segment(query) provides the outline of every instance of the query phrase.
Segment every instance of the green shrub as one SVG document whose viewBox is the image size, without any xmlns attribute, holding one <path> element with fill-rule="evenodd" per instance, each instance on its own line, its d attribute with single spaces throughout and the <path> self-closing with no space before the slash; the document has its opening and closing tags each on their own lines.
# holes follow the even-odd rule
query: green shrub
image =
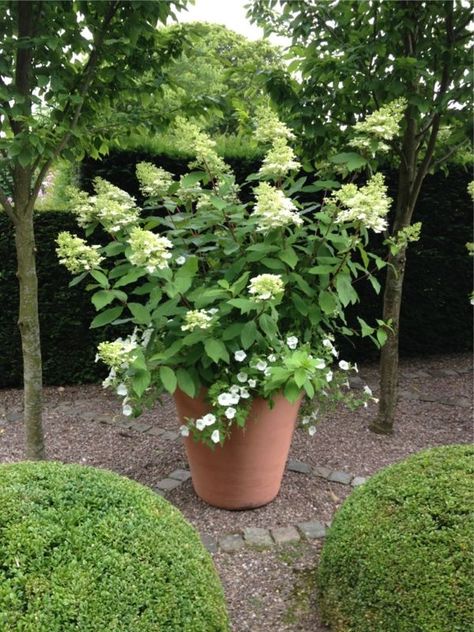
<svg viewBox="0 0 474 632">
<path fill-rule="evenodd" d="M 474 595 L 472 529 L 473 486 L 474 448 L 470 446 L 447 446 L 421 452 L 378 473 L 349 497 L 335 517 L 323 550 L 318 575 L 319 598 L 324 619 L 338 632 L 467 632 L 473 629 L 472 599 Z"/>
<path fill-rule="evenodd" d="M 211 559 L 194 530 L 170 504 L 147 488 L 113 473 L 92 468 L 56 463 L 20 463 L 0 466 L 0 630 L 4 632 L 149 632 L 224 632 L 229 628 L 222 590 Z"/>
</svg>

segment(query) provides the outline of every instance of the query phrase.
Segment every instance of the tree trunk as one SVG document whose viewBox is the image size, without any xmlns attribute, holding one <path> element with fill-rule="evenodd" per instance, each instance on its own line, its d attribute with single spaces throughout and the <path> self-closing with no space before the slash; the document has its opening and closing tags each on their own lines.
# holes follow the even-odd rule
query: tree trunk
<svg viewBox="0 0 474 632">
<path fill-rule="evenodd" d="M 395 409 L 398 398 L 399 330 L 400 315 L 406 256 L 406 249 L 395 256 L 390 256 L 387 270 L 384 295 L 384 304 L 383 319 L 392 323 L 393 332 L 389 332 L 387 340 L 381 351 L 380 368 L 380 400 L 377 418 L 369 426 L 371 431 L 381 434 L 392 434 Z"/>
<path fill-rule="evenodd" d="M 16 213 L 15 224 L 15 239 L 18 269 L 17 274 L 19 282 L 19 317 L 18 321 L 21 337 L 23 361 L 24 393 L 24 419 L 26 438 L 27 459 L 40 460 L 45 458 L 42 422 L 42 370 L 38 305 L 38 286 L 35 259 L 35 243 L 33 219 L 33 212 L 32 208 L 23 213 Z"/>
</svg>

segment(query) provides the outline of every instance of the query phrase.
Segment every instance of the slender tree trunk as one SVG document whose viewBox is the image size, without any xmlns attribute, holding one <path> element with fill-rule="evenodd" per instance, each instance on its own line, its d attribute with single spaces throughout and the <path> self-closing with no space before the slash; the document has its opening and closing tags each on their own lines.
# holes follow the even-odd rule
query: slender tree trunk
<svg viewBox="0 0 474 632">
<path fill-rule="evenodd" d="M 24 392 L 24 421 L 26 436 L 27 459 L 36 460 L 44 459 L 44 439 L 42 425 L 42 369 L 38 304 L 38 287 L 35 258 L 35 243 L 33 219 L 33 210 L 29 209 L 25 214 L 16 214 L 15 229 L 15 239 L 18 269 L 17 274 L 19 282 L 19 316 L 18 323 L 21 335 L 23 362 Z"/>
</svg>

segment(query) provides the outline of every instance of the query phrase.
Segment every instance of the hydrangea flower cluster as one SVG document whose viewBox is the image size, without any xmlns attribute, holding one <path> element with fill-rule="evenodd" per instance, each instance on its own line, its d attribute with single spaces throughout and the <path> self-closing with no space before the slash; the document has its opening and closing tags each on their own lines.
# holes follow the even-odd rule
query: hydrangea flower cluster
<svg viewBox="0 0 474 632">
<path fill-rule="evenodd" d="M 273 143 L 277 139 L 293 140 L 295 136 L 291 130 L 283 123 L 272 109 L 264 106 L 259 106 L 256 111 L 256 128 L 254 133 L 254 137 L 257 142 L 263 144 Z"/>
<path fill-rule="evenodd" d="M 370 179 L 366 185 L 359 188 L 354 184 L 345 184 L 329 198 L 324 201 L 332 208 L 336 214 L 335 220 L 337 223 L 356 222 L 377 233 L 383 232 L 387 227 L 387 221 L 386 217 L 389 211 L 392 200 L 387 195 L 387 188 L 382 174 L 377 173 Z M 342 211 L 339 206 L 342 206 Z"/>
<path fill-rule="evenodd" d="M 261 182 L 255 190 L 257 202 L 255 205 L 253 216 L 258 220 L 257 230 L 261 232 L 267 232 L 273 229 L 288 226 L 294 224 L 298 226 L 302 224 L 303 220 L 296 211 L 296 208 L 290 198 L 286 197 L 282 191 L 265 182 Z"/>
<path fill-rule="evenodd" d="M 150 197 L 163 198 L 168 192 L 174 181 L 173 178 L 173 174 L 160 167 L 157 167 L 151 163 L 147 162 L 142 162 L 137 164 L 136 171 L 137 178 L 140 184 L 140 188 L 144 195 Z"/>
<path fill-rule="evenodd" d="M 192 122 L 179 117 L 176 122 L 175 131 L 176 144 L 179 149 L 191 152 L 197 158 L 189 164 L 189 168 L 202 168 L 209 173 L 212 177 L 216 177 L 229 171 L 229 168 L 224 161 L 218 154 L 216 150 L 216 142 L 201 130 L 200 126 Z"/>
<path fill-rule="evenodd" d="M 274 140 L 271 148 L 264 158 L 263 163 L 259 171 L 259 176 L 278 179 L 282 178 L 290 171 L 298 170 L 301 166 L 296 157 L 292 147 L 287 144 L 286 139 L 281 137 Z"/>
<path fill-rule="evenodd" d="M 181 326 L 181 331 L 193 331 L 196 329 L 209 329 L 212 325 L 214 316 L 217 310 L 213 309 L 208 310 L 203 309 L 199 310 L 189 310 L 185 315 L 185 324 Z"/>
<path fill-rule="evenodd" d="M 145 230 L 139 227 L 134 227 L 130 233 L 128 241 L 131 251 L 128 257 L 129 261 L 134 265 L 145 268 L 148 273 L 152 274 L 158 269 L 169 268 L 168 263 L 172 255 L 169 251 L 173 247 L 171 241 L 164 237 L 155 234 L 149 230 Z"/>
<path fill-rule="evenodd" d="M 280 275 L 270 274 L 266 273 L 257 276 L 251 279 L 248 286 L 248 290 L 251 295 L 253 295 L 253 299 L 258 302 L 272 300 L 276 299 L 284 293 L 284 284 Z"/>
<path fill-rule="evenodd" d="M 105 341 L 100 343 L 97 348 L 96 361 L 100 359 L 102 361 L 108 366 L 115 371 L 127 369 L 132 358 L 133 352 L 139 347 L 136 338 L 136 334 L 135 334 L 125 339 L 119 338 L 114 341 Z"/>
<path fill-rule="evenodd" d="M 64 231 L 58 234 L 56 252 L 59 258 L 59 262 L 65 266 L 71 273 L 76 274 L 95 269 L 99 267 L 103 258 L 98 251 L 100 246 L 96 245 L 90 246 L 82 239 L 73 235 L 69 231 Z"/>
<path fill-rule="evenodd" d="M 111 234 L 115 234 L 136 224 L 139 216 L 139 210 L 136 206 L 134 198 L 124 191 L 101 178 L 95 178 L 94 183 L 95 196 L 88 196 L 86 193 L 73 188 L 69 189 L 70 205 L 77 218 L 78 223 L 83 229 L 97 222 L 101 223 L 105 230 Z"/>
<path fill-rule="evenodd" d="M 399 98 L 382 107 L 366 117 L 365 121 L 359 121 L 354 125 L 354 129 L 356 136 L 351 142 L 352 146 L 362 149 L 367 149 L 385 152 L 390 150 L 390 145 L 384 141 L 389 141 L 399 134 L 400 128 L 400 123 L 407 105 L 406 98 Z"/>
</svg>

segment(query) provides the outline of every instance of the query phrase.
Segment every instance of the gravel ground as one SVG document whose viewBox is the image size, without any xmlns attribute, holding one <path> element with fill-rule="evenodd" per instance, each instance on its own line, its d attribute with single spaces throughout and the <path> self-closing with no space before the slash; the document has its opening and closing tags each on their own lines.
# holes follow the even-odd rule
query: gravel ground
<svg viewBox="0 0 474 632">
<path fill-rule="evenodd" d="M 472 357 L 464 355 L 402 360 L 400 375 L 400 398 L 394 435 L 389 437 L 376 435 L 367 430 L 367 425 L 376 413 L 376 405 L 353 413 L 340 409 L 319 424 L 316 436 L 311 439 L 300 430 L 296 431 L 289 456 L 314 466 L 322 466 L 366 477 L 381 468 L 425 447 L 472 441 Z M 182 442 L 99 422 L 102 417 L 120 417 L 120 407 L 114 397 L 94 385 L 46 388 L 44 396 L 44 424 L 48 459 L 81 463 L 113 470 L 152 487 L 176 468 L 187 467 Z M 323 632 L 327 629 L 319 622 L 313 591 L 313 569 L 317 561 L 321 544 L 316 541 L 265 551 L 242 550 L 234 553 L 216 553 L 214 559 L 225 588 L 233 625 L 233 632 Z M 350 487 L 294 472 L 286 472 L 279 497 L 268 506 L 250 511 L 231 512 L 208 507 L 194 495 L 190 480 L 166 496 L 201 533 L 215 538 L 247 526 L 262 527 L 286 526 L 313 519 L 327 522 L 350 491 Z M 0 462 L 13 462 L 24 458 L 24 437 L 21 421 L 21 390 L 0 390 Z M 168 399 L 139 419 L 156 427 L 177 430 L 177 421 L 173 402 Z M 377 392 L 377 366 L 361 366 L 361 377 Z"/>
</svg>

